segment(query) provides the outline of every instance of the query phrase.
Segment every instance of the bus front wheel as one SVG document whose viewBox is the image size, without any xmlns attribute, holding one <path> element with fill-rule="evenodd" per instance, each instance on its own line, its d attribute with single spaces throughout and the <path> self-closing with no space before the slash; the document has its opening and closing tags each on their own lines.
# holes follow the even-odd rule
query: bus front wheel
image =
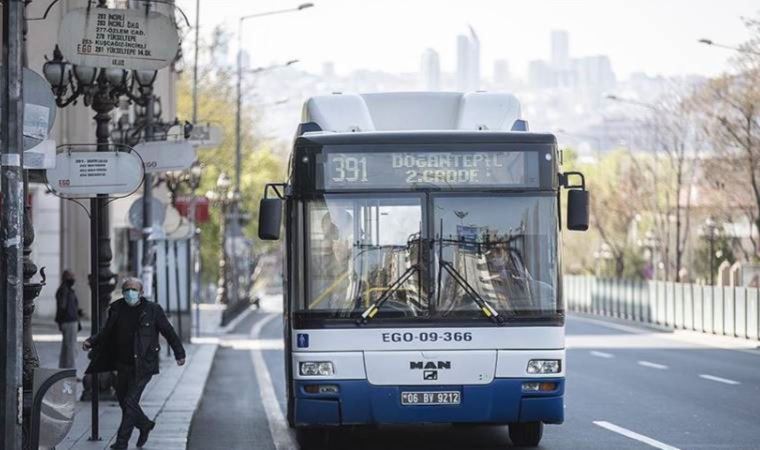
<svg viewBox="0 0 760 450">
<path fill-rule="evenodd" d="M 543 422 L 531 422 L 529 423 L 515 423 L 509 425 L 509 435 L 512 442 L 515 446 L 522 447 L 535 447 L 539 445 L 543 432 Z"/>
</svg>

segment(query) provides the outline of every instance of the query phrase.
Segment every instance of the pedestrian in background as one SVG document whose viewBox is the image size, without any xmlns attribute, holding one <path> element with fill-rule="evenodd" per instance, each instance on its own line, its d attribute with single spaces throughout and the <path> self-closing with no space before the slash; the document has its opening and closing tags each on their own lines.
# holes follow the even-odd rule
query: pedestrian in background
<svg viewBox="0 0 760 450">
<path fill-rule="evenodd" d="M 79 320 L 79 310 L 78 299 L 74 290 L 75 278 L 74 274 L 70 270 L 65 270 L 62 275 L 62 282 L 56 293 L 56 313 L 55 320 L 62 334 L 62 342 L 59 360 L 59 368 L 75 368 L 76 361 L 77 333 L 81 328 Z"/>
<path fill-rule="evenodd" d="M 169 322 L 161 306 L 144 298 L 142 282 L 136 278 L 127 278 L 122 285 L 123 297 L 110 304 L 107 322 L 100 332 L 84 341 L 83 350 L 92 350 L 91 361 L 86 373 L 106 372 L 116 370 L 117 374 L 115 389 L 122 412 L 122 419 L 112 449 L 126 449 L 134 427 L 140 431 L 137 446 L 142 448 L 155 425 L 144 413 L 139 404 L 142 393 L 152 376 L 159 373 L 159 333 L 164 336 L 172 349 L 177 363 L 181 367 L 185 362 L 185 352 L 180 339 Z"/>
</svg>

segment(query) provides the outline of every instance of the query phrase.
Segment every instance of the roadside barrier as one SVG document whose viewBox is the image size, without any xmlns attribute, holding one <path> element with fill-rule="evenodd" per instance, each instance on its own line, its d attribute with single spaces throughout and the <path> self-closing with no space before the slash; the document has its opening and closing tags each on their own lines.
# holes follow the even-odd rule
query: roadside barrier
<svg viewBox="0 0 760 450">
<path fill-rule="evenodd" d="M 564 276 L 563 281 L 563 296 L 566 309 L 570 311 L 604 316 L 701 332 L 756 340 L 760 340 L 760 289 L 743 287 L 715 286 L 656 281 L 597 278 L 593 276 Z"/>
</svg>

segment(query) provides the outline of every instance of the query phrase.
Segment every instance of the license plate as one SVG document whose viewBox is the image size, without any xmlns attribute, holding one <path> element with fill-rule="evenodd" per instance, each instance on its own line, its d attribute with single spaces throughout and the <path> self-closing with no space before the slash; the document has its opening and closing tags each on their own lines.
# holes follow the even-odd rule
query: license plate
<svg viewBox="0 0 760 450">
<path fill-rule="evenodd" d="M 430 391 L 426 392 L 401 392 L 401 401 L 402 405 L 457 405 L 461 403 L 461 393 L 457 391 Z"/>
</svg>

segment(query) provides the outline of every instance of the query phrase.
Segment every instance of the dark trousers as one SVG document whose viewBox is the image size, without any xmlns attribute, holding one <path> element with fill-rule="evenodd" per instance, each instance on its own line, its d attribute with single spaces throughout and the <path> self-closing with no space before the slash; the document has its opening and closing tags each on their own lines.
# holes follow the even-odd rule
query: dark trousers
<svg viewBox="0 0 760 450">
<path fill-rule="evenodd" d="M 128 442 L 134 427 L 141 429 L 148 427 L 152 422 L 144 413 L 139 404 L 141 396 L 152 375 L 142 375 L 138 378 L 136 374 L 134 366 L 117 365 L 117 375 L 115 388 L 117 397 L 122 411 L 122 419 L 117 434 L 117 441 L 126 443 Z"/>
</svg>

